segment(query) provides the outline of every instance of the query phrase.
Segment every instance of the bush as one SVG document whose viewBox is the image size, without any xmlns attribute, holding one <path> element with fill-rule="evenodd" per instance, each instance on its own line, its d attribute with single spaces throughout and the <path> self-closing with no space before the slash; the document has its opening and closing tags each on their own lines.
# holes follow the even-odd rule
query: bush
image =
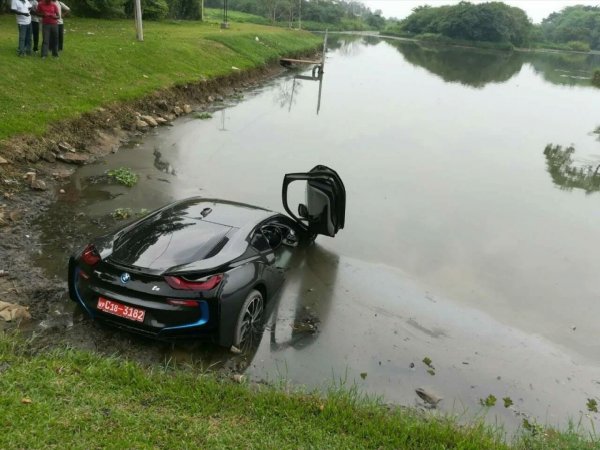
<svg viewBox="0 0 600 450">
<path fill-rule="evenodd" d="M 71 0 L 69 3 L 74 15 L 85 17 L 108 18 L 120 18 L 125 16 L 124 11 L 124 0 Z"/>
<path fill-rule="evenodd" d="M 143 19 L 148 20 L 160 20 L 165 18 L 169 13 L 169 7 L 167 4 L 166 0 L 141 0 L 142 15 Z M 127 0 L 124 6 L 126 15 L 129 17 L 134 17 L 134 0 Z"/>
<path fill-rule="evenodd" d="M 592 79 L 592 84 L 595 86 L 600 88 L 600 69 L 596 70 L 595 69 Z M 598 128 L 595 132 L 599 134 L 600 134 L 600 127 L 598 127 Z"/>
<path fill-rule="evenodd" d="M 168 16 L 173 19 L 184 20 L 199 20 L 201 15 L 200 6 L 200 0 L 166 0 L 168 7 Z"/>
<path fill-rule="evenodd" d="M 570 41 L 566 43 L 569 50 L 585 52 L 589 52 L 590 51 L 590 47 L 589 43 L 581 41 Z"/>
</svg>

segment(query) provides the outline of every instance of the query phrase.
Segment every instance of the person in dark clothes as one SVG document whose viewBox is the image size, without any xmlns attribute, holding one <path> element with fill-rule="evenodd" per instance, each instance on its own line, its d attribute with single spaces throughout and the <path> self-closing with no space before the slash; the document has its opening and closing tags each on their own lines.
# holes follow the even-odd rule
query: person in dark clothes
<svg viewBox="0 0 600 450">
<path fill-rule="evenodd" d="M 64 36 L 64 25 L 63 16 L 68 14 L 71 10 L 66 4 L 59 0 L 56 0 L 60 10 L 60 17 L 58 23 L 58 50 L 59 52 L 63 50 Z"/>
<path fill-rule="evenodd" d="M 60 12 L 56 3 L 50 0 L 42 0 L 38 2 L 37 13 L 42 19 L 42 31 L 43 37 L 41 58 L 45 58 L 48 54 L 49 48 L 52 53 L 53 57 L 58 57 L 58 20 L 60 16 Z"/>
<path fill-rule="evenodd" d="M 36 53 L 38 52 L 39 37 L 40 25 L 40 17 L 35 14 L 31 14 L 31 23 L 33 43 L 33 52 Z M 32 7 L 32 11 L 37 11 L 38 0 L 31 0 Z"/>
</svg>

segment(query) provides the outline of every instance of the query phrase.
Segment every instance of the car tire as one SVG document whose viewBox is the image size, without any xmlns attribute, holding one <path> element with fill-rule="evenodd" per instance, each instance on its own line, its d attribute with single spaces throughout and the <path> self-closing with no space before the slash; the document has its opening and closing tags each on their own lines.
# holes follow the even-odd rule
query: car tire
<svg viewBox="0 0 600 450">
<path fill-rule="evenodd" d="M 234 338 L 233 340 L 234 346 L 244 352 L 251 350 L 259 344 L 263 329 L 265 310 L 265 304 L 263 296 L 258 290 L 252 290 L 246 298 L 240 309 L 234 332 Z"/>
</svg>

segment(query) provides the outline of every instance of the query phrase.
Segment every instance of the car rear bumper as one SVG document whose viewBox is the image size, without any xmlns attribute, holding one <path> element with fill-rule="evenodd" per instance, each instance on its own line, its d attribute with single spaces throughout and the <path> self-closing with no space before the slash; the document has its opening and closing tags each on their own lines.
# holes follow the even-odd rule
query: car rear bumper
<svg viewBox="0 0 600 450">
<path fill-rule="evenodd" d="M 92 318 L 109 324 L 116 327 L 147 336 L 160 339 L 167 339 L 192 337 L 213 340 L 218 337 L 216 301 L 212 304 L 207 300 L 198 300 L 196 307 L 182 306 L 177 306 L 167 303 L 166 298 L 158 297 L 154 300 L 136 298 L 112 291 L 104 286 L 93 284 L 83 278 L 81 269 L 72 257 L 69 262 L 69 291 L 71 299 L 80 305 L 85 312 Z M 102 311 L 98 307 L 98 300 L 100 296 L 126 306 L 144 310 L 145 314 L 143 322 L 139 322 Z"/>
</svg>

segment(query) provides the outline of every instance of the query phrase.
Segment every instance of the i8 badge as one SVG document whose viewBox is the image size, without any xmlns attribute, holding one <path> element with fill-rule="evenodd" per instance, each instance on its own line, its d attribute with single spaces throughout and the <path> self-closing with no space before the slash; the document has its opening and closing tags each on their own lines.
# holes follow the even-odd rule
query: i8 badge
<svg viewBox="0 0 600 450">
<path fill-rule="evenodd" d="M 125 284 L 130 281 L 131 278 L 129 273 L 125 272 L 120 276 L 120 281 L 124 284 Z"/>
</svg>

